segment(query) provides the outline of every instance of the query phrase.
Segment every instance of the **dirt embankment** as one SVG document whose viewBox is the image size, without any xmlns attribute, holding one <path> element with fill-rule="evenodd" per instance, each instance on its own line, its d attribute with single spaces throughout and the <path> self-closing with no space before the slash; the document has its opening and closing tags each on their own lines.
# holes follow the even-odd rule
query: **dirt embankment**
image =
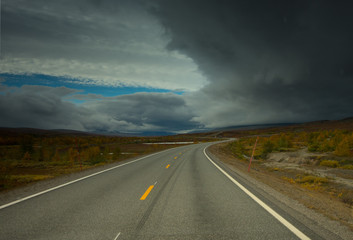
<svg viewBox="0 0 353 240">
<path fill-rule="evenodd" d="M 326 158 L 330 158 L 330 154 L 324 153 L 313 153 L 309 152 L 306 148 L 293 152 L 282 152 L 272 153 L 268 155 L 267 160 L 263 165 L 274 169 L 276 168 L 284 170 L 295 170 L 301 173 L 327 178 L 332 183 L 336 183 L 336 187 L 343 191 L 345 190 L 348 191 L 353 188 L 353 170 L 349 169 L 336 168 L 324 167 L 318 166 L 320 162 L 320 159 Z"/>
<path fill-rule="evenodd" d="M 260 161 L 254 160 L 249 173 L 247 171 L 248 165 L 248 161 L 236 159 L 227 147 L 228 142 L 211 146 L 210 151 L 230 167 L 239 171 L 267 185 L 273 189 L 295 200 L 308 208 L 312 209 L 328 218 L 346 226 L 353 231 L 353 170 L 345 169 L 337 169 L 321 167 L 314 164 L 306 164 L 309 159 L 320 158 L 319 154 L 313 154 L 304 149 L 294 152 L 289 152 L 273 153 L 269 155 L 266 161 Z"/>
</svg>

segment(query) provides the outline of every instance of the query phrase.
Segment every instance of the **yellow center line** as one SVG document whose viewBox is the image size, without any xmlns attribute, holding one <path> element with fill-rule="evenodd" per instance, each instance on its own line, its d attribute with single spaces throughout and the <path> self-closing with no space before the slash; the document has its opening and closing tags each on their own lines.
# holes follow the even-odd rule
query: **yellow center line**
<svg viewBox="0 0 353 240">
<path fill-rule="evenodd" d="M 141 200 L 145 200 L 151 191 L 153 189 L 154 185 L 151 185 L 142 196 L 140 199 Z"/>
<path fill-rule="evenodd" d="M 170 164 L 169 164 L 165 167 L 168 168 L 170 167 Z"/>
</svg>

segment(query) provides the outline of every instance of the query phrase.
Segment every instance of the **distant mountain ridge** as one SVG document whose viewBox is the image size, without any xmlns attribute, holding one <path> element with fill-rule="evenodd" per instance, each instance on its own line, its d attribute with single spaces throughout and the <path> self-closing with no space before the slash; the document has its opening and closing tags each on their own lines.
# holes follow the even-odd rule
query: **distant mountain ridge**
<svg viewBox="0 0 353 240">
<path fill-rule="evenodd" d="M 43 136 L 58 135 L 58 136 L 62 135 L 83 136 L 94 135 L 94 134 L 81 131 L 66 129 L 55 129 L 51 130 L 32 128 L 12 128 L 0 127 L 0 134 L 3 135 L 21 135 L 26 134 Z"/>
<path fill-rule="evenodd" d="M 76 136 L 109 136 L 128 137 L 151 136 L 161 136 L 176 135 L 175 133 L 164 131 L 137 132 L 133 133 L 129 133 L 116 131 L 112 132 L 105 132 L 101 131 L 87 132 L 75 130 L 67 129 L 49 129 L 27 128 L 14 128 L 0 127 L 0 135 L 12 135 L 10 136 L 17 135 L 21 135 L 25 134 L 43 136 L 59 136 L 63 135 Z"/>
<path fill-rule="evenodd" d="M 42 136 L 59 136 L 63 135 L 76 136 L 95 136 L 99 135 L 104 136 L 136 137 L 147 136 L 145 137 L 156 136 L 163 136 L 180 135 L 173 132 L 163 131 L 156 131 L 134 132 L 118 132 L 120 131 L 108 132 L 99 131 L 93 132 L 87 132 L 75 130 L 67 129 L 52 129 L 22 128 L 14 128 L 0 127 L 0 134 L 4 136 L 9 135 L 19 135 L 28 134 Z M 338 128 L 353 129 L 353 117 L 350 117 L 339 120 L 321 120 L 309 122 L 301 123 L 279 123 L 261 124 L 245 125 L 231 126 L 220 128 L 206 129 L 202 129 L 189 132 L 184 134 L 210 133 L 219 132 L 228 132 L 240 130 L 253 130 L 271 128 L 284 127 L 303 127 L 317 129 L 331 129 Z"/>
<path fill-rule="evenodd" d="M 296 125 L 301 123 L 271 123 L 269 124 L 261 124 L 243 125 L 232 126 L 217 128 L 213 128 L 198 130 L 192 131 L 188 133 L 201 133 L 212 132 L 223 131 L 242 130 L 252 130 L 259 129 L 276 127 L 287 126 Z"/>
</svg>

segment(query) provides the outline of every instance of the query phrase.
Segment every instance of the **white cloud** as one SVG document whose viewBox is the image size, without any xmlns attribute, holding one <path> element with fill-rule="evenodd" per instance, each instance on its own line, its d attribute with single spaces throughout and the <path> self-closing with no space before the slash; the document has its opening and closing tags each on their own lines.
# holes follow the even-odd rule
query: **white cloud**
<svg viewBox="0 0 353 240">
<path fill-rule="evenodd" d="M 103 97 L 99 95 L 84 95 L 85 97 L 80 97 L 77 90 L 64 87 L 53 87 L 26 85 L 19 87 L 8 87 L 0 84 L 0 89 L 3 94 L 0 94 L 0 109 L 1 115 L 0 126 L 5 127 L 26 127 L 50 129 L 71 129 L 87 131 L 115 132 L 113 131 L 125 132 L 163 131 L 174 132 L 198 128 L 199 124 L 192 120 L 195 115 L 182 96 L 171 93 L 139 93 L 114 97 Z M 65 100 L 74 98 L 81 100 L 88 100 L 81 104 L 77 105 Z"/>
<path fill-rule="evenodd" d="M 91 85 L 108 86 L 124 86 L 145 87 L 174 90 L 195 91 L 204 85 L 205 81 L 200 75 L 191 61 L 186 58 L 180 62 L 180 65 L 169 66 L 165 64 L 152 63 L 130 63 L 116 64 L 112 62 L 93 63 L 75 60 L 59 59 L 16 58 L 5 57 L 0 63 L 1 73 L 24 74 L 44 74 L 54 76 L 78 79 L 75 83 L 79 83 Z"/>
<path fill-rule="evenodd" d="M 163 29 L 156 19 L 149 14 L 142 3 L 132 3 L 128 1 L 105 1 L 97 5 L 89 1 L 68 1 L 61 3 L 37 0 L 29 1 L 14 0 L 3 2 L 3 39 L 2 46 L 3 56 L 0 66 L 0 73 L 28 74 L 45 74 L 55 76 L 64 76 L 82 80 L 83 84 L 111 86 L 139 86 L 174 90 L 181 89 L 185 91 L 196 91 L 206 84 L 205 78 L 201 75 L 195 63 L 189 58 L 176 52 L 168 52 L 165 47 L 169 40 Z"/>
</svg>

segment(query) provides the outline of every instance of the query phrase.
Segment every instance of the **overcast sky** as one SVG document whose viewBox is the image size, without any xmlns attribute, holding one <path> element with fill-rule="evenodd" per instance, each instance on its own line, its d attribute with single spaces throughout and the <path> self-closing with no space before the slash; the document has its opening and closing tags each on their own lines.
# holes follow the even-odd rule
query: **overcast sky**
<svg viewBox="0 0 353 240">
<path fill-rule="evenodd" d="M 353 116 L 353 18 L 351 1 L 280 1 L 250 0 L 245 1 L 169 0 L 77 0 L 73 1 L 29 0 L 2 0 L 1 11 L 0 127 L 30 127 L 50 129 L 62 128 L 89 131 L 111 131 L 130 132 L 163 131 L 178 132 L 235 125 L 338 119 Z"/>
</svg>

